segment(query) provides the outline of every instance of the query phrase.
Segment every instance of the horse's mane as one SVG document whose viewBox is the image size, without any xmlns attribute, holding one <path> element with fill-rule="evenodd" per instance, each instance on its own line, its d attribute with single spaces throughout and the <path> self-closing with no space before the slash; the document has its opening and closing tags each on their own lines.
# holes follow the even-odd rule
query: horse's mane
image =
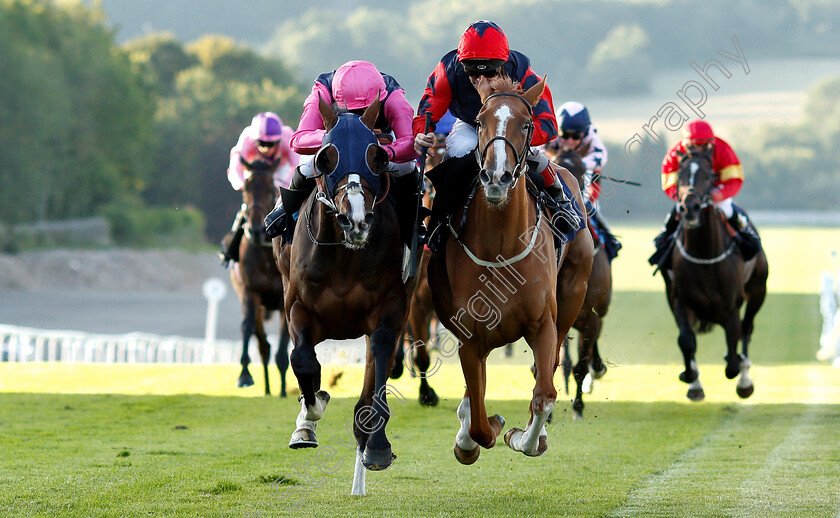
<svg viewBox="0 0 840 518">
<path fill-rule="evenodd" d="M 500 75 L 493 78 L 488 79 L 485 98 L 488 95 L 496 93 L 516 93 L 521 95 L 524 92 L 521 87 L 520 83 L 515 81 L 509 77 L 504 75 Z"/>
</svg>

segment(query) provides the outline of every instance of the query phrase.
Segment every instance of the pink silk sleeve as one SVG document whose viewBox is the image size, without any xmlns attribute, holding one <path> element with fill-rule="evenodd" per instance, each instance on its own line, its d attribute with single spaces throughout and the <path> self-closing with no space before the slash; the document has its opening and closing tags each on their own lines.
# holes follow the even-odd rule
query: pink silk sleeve
<svg viewBox="0 0 840 518">
<path fill-rule="evenodd" d="M 395 134 L 395 141 L 382 147 L 387 151 L 391 162 L 402 163 L 408 162 L 418 157 L 413 146 L 414 136 L 412 128 L 412 122 L 414 114 L 413 107 L 406 101 L 404 90 L 395 90 L 389 96 L 385 105 L 385 110 L 384 114 Z"/>
<path fill-rule="evenodd" d="M 320 147 L 325 133 L 322 117 L 319 110 L 319 97 L 329 104 L 333 101 L 331 93 L 324 85 L 316 82 L 313 86 L 312 91 L 306 99 L 304 103 L 303 113 L 297 130 L 291 138 L 291 147 L 294 152 L 303 155 L 310 155 L 315 154 Z"/>
<path fill-rule="evenodd" d="M 240 160 L 240 156 L 242 155 L 244 145 L 248 139 L 247 136 L 247 128 L 241 133 L 236 145 L 230 150 L 230 160 L 227 175 L 229 181 L 234 190 L 241 190 L 244 183 L 244 168 Z"/>
</svg>

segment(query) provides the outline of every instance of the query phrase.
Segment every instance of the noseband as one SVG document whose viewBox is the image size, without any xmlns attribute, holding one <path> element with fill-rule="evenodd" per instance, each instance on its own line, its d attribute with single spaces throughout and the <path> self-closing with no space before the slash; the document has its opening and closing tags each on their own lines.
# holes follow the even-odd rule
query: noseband
<svg viewBox="0 0 840 518">
<path fill-rule="evenodd" d="M 497 140 L 501 140 L 514 151 L 517 161 L 515 168 L 511 173 L 514 178 L 514 185 L 516 180 L 524 171 L 524 164 L 530 149 L 530 144 L 534 129 L 533 120 L 533 109 L 528 101 L 520 94 L 509 92 L 499 92 L 490 95 L 485 99 L 484 104 L 494 97 L 514 97 L 520 99 L 527 107 L 530 119 L 528 127 L 528 133 L 521 151 L 504 135 L 497 135 L 488 140 L 479 153 L 478 149 L 476 149 L 476 156 L 480 170 L 484 170 L 483 163 L 490 145 Z"/>
</svg>

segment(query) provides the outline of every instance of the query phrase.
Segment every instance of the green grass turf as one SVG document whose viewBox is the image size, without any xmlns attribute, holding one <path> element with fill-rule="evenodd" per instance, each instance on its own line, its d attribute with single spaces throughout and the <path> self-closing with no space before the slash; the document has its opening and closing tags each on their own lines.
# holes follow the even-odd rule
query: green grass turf
<svg viewBox="0 0 840 518">
<path fill-rule="evenodd" d="M 349 497 L 354 457 L 346 430 L 355 400 L 334 398 L 317 430 L 322 445 L 316 450 L 291 450 L 286 446 L 299 407 L 295 399 L 187 396 L 47 395 L 1 394 L 0 403 L 0 516 L 204 516 L 208 517 L 293 516 L 771 516 L 836 517 L 840 506 L 840 443 L 836 440 L 840 419 L 839 405 L 783 404 L 779 405 L 600 402 L 591 404 L 585 421 L 571 421 L 559 403 L 556 423 L 548 426 L 549 450 L 540 458 L 528 458 L 499 442 L 472 466 L 459 466 L 451 452 L 457 425 L 455 400 L 443 401 L 439 408 L 422 408 L 414 401 L 391 400 L 393 417 L 387 428 L 397 459 L 388 471 L 367 473 L 367 498 Z M 527 401 L 490 401 L 489 410 L 505 415 L 509 426 L 526 423 Z"/>
</svg>

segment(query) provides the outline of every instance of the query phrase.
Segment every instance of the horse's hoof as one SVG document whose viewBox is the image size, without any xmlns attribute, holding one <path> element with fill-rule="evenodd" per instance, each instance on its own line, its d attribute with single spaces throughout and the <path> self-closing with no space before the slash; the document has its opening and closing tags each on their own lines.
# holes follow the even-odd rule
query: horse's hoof
<svg viewBox="0 0 840 518">
<path fill-rule="evenodd" d="M 287 398 L 287 394 L 285 390 L 281 390 L 280 394 L 279 395 L 280 398 Z"/>
<path fill-rule="evenodd" d="M 735 379 L 740 373 L 740 367 L 738 366 L 732 368 L 728 365 L 725 370 L 725 375 L 727 379 Z"/>
<path fill-rule="evenodd" d="M 705 399 L 705 394 L 702 388 L 693 388 L 688 390 L 687 395 L 688 399 L 695 402 L 699 402 Z"/>
<path fill-rule="evenodd" d="M 505 425 L 506 421 L 501 415 L 495 414 L 488 419 L 491 427 L 496 437 L 500 434 Z"/>
<path fill-rule="evenodd" d="M 240 388 L 249 387 L 254 385 L 254 381 L 252 377 L 249 375 L 247 376 L 240 376 L 237 382 L 237 387 Z"/>
<path fill-rule="evenodd" d="M 736 392 L 739 397 L 743 399 L 749 398 L 753 394 L 754 390 L 754 385 L 750 385 L 745 387 L 736 386 Z"/>
<path fill-rule="evenodd" d="M 375 471 L 380 471 L 388 468 L 396 457 L 389 448 L 374 450 L 376 449 L 366 448 L 362 457 L 362 463 L 368 470 Z"/>
<path fill-rule="evenodd" d="M 573 420 L 583 420 L 583 416 L 582 411 L 574 410 L 573 411 Z"/>
<path fill-rule="evenodd" d="M 476 446 L 473 450 L 465 450 L 461 448 L 456 444 L 454 447 L 454 454 L 456 458 L 461 464 L 466 465 L 471 465 L 479 458 L 480 454 L 480 447 Z"/>
<path fill-rule="evenodd" d="M 699 374 L 695 371 L 683 371 L 679 376 L 679 380 L 685 383 L 693 383 L 697 378 Z"/>
<path fill-rule="evenodd" d="M 439 402 L 439 398 L 434 390 L 430 386 L 427 392 L 421 389 L 419 397 L 419 401 L 421 405 L 426 406 L 437 406 Z"/>
<path fill-rule="evenodd" d="M 516 449 L 511 445 L 511 441 L 514 434 L 518 432 L 519 434 L 524 433 L 524 430 L 517 428 L 511 428 L 506 432 L 504 436 L 504 440 L 506 445 L 513 449 Z"/>
<path fill-rule="evenodd" d="M 533 453 L 523 452 L 526 456 L 533 457 L 537 457 L 542 455 L 547 449 L 547 437 L 541 434 L 538 441 L 537 450 Z"/>
<path fill-rule="evenodd" d="M 606 365 L 602 365 L 600 369 L 594 370 L 593 369 L 592 375 L 594 379 L 599 379 L 603 377 L 605 375 L 607 371 L 607 367 Z"/>
<path fill-rule="evenodd" d="M 318 446 L 317 438 L 314 431 L 304 428 L 299 428 L 292 434 L 289 447 L 293 449 L 308 448 L 314 448 Z"/>
</svg>

